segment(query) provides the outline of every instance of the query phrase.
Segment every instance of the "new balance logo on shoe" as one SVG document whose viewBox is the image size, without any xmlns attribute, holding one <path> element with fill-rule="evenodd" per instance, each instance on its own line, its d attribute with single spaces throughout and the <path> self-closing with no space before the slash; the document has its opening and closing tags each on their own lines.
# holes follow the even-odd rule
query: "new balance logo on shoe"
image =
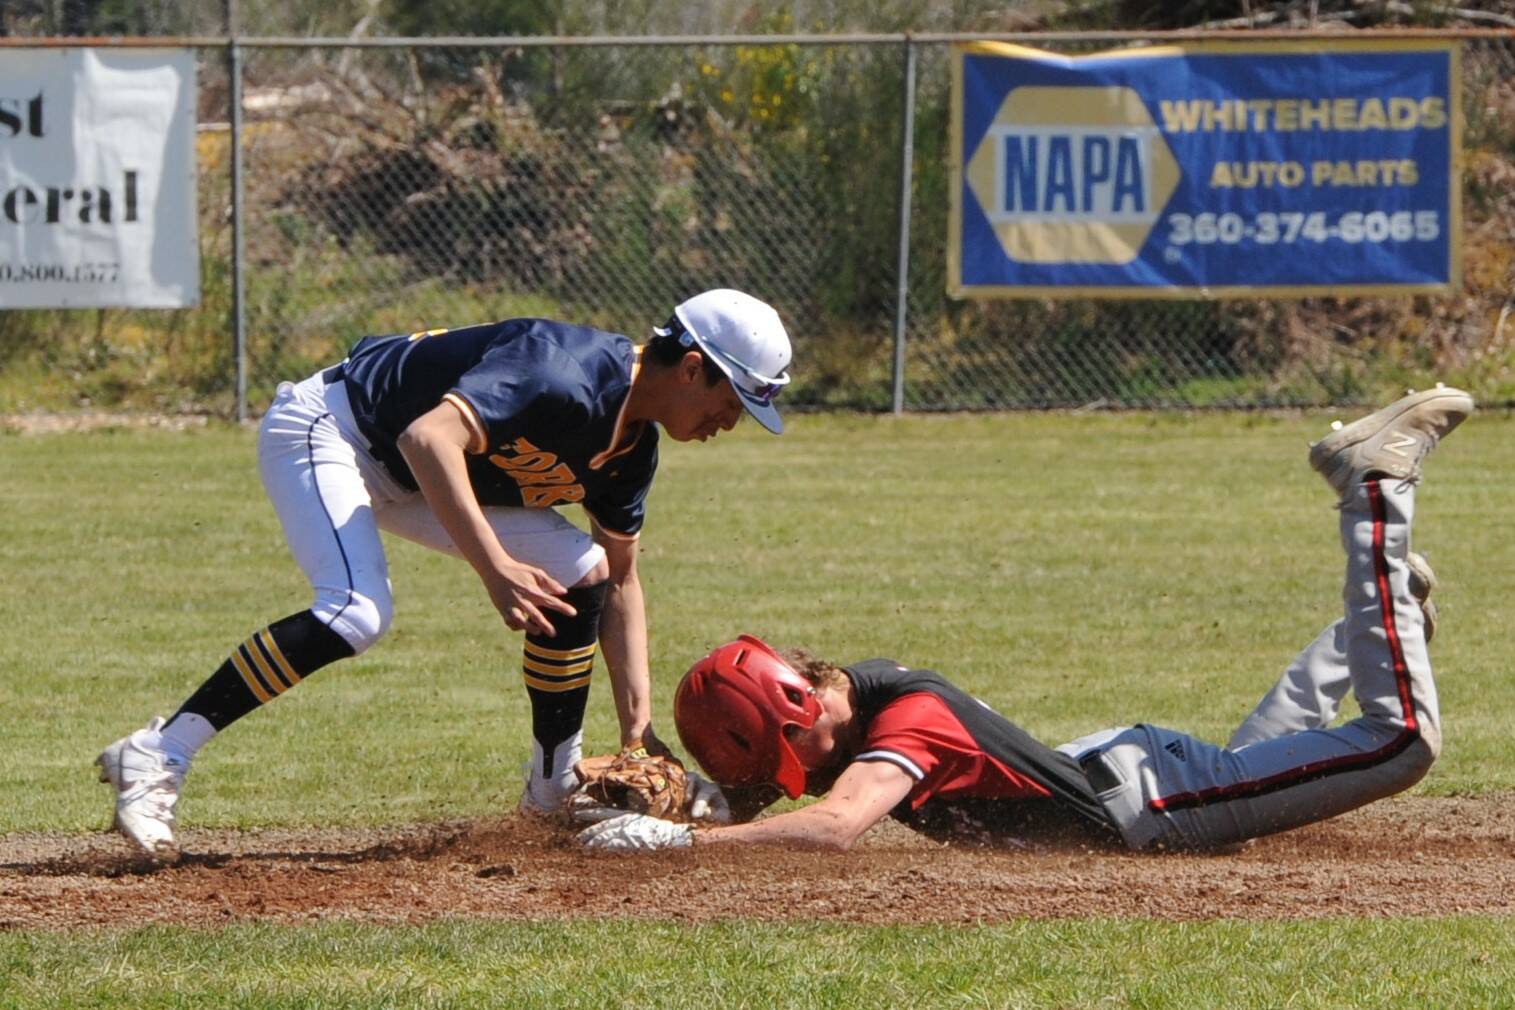
<svg viewBox="0 0 1515 1010">
<path fill-rule="evenodd" d="M 1474 400 L 1465 392 L 1439 384 L 1435 388 L 1408 395 L 1383 408 L 1346 426 L 1337 421 L 1330 433 L 1310 446 L 1310 464 L 1323 476 L 1344 504 L 1369 474 L 1379 474 L 1413 484 L 1419 481 L 1423 458 L 1474 410 Z"/>
<path fill-rule="evenodd" d="M 1412 435 L 1408 435 L 1398 431 L 1390 432 L 1389 440 L 1384 444 L 1384 450 L 1408 458 L 1414 455 L 1419 445 L 1418 440 Z"/>
<path fill-rule="evenodd" d="M 1165 750 L 1181 761 L 1187 760 L 1184 746 L 1180 740 L 1174 739 L 1167 743 L 1164 747 Z"/>
</svg>

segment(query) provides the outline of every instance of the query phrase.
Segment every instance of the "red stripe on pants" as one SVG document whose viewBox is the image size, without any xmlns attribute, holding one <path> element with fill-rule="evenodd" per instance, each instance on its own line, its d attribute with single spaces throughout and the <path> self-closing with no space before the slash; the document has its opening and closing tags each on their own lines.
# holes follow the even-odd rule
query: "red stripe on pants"
<svg viewBox="0 0 1515 1010">
<path fill-rule="evenodd" d="M 1404 727 L 1394 738 L 1382 747 L 1367 753 L 1347 755 L 1308 763 L 1268 777 L 1153 799 L 1147 804 L 1150 811 L 1161 812 L 1193 808 L 1224 801 L 1253 798 L 1344 772 L 1370 767 L 1394 758 L 1419 737 L 1419 727 L 1414 708 L 1408 671 L 1396 622 L 1384 547 L 1385 541 L 1386 511 L 1379 480 L 1366 481 L 1373 522 L 1372 545 L 1375 578 L 1381 613 L 1402 710 Z"/>
</svg>

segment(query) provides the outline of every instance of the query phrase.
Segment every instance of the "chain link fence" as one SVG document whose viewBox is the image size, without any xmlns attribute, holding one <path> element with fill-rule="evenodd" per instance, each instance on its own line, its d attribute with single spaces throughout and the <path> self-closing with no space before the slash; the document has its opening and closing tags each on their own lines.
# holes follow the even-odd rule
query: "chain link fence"
<svg viewBox="0 0 1515 1010">
<path fill-rule="evenodd" d="M 777 305 L 796 339 L 796 384 L 784 397 L 791 406 L 868 409 L 953 410 L 1075 406 L 1260 406 L 1358 402 L 1438 373 L 1495 402 L 1515 400 L 1510 299 L 1515 273 L 1515 39 L 1495 34 L 1464 41 L 1466 285 L 1459 297 L 1288 301 L 953 301 L 946 297 L 950 46 L 916 40 L 908 272 L 898 272 L 906 49 L 904 41 L 551 45 L 249 45 L 241 49 L 242 289 L 249 408 L 258 410 L 278 383 L 337 360 L 356 338 L 531 314 L 570 319 L 642 337 L 683 297 L 714 285 L 744 288 Z M 234 413 L 239 369 L 232 338 L 234 261 L 227 50 L 202 48 L 200 186 L 203 303 L 191 311 L 0 312 L 0 412 L 90 402 Z M 895 374 L 895 327 L 904 295 L 904 355 Z M 1071 52 L 1110 46 L 1109 41 L 1035 43 Z"/>
<path fill-rule="evenodd" d="M 735 286 L 770 300 L 790 322 L 801 379 L 793 403 L 888 407 L 899 185 L 900 47 L 601 46 L 551 50 L 369 49 L 341 54 L 341 66 L 291 50 L 258 51 L 247 57 L 249 125 L 245 141 L 249 376 L 254 389 L 315 366 L 363 333 L 408 331 L 520 315 L 575 319 L 643 338 L 681 299 L 710 286 Z M 850 80 L 884 91 L 892 108 L 880 117 L 863 91 L 827 110 L 824 88 Z M 847 138 L 866 133 L 861 151 Z"/>
</svg>

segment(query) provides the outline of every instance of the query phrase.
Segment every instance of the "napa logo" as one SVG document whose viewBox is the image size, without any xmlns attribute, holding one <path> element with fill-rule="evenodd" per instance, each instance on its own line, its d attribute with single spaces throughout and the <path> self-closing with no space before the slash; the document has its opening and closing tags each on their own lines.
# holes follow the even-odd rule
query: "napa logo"
<svg viewBox="0 0 1515 1010">
<path fill-rule="evenodd" d="M 1027 87 L 1014 88 L 1007 96 L 966 167 L 967 184 L 1008 257 L 1026 263 L 1125 264 L 1135 259 L 1181 177 L 1175 158 L 1139 96 L 1125 87 Z"/>
</svg>

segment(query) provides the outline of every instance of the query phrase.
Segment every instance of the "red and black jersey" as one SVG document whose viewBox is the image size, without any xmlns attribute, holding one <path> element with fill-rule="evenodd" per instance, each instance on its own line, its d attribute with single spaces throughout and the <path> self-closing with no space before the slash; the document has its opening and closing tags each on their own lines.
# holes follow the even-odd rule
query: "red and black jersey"
<svg viewBox="0 0 1515 1010">
<path fill-rule="evenodd" d="M 1116 830 L 1076 761 L 1040 743 L 1007 719 L 933 671 L 908 668 L 888 659 L 873 659 L 843 668 L 854 685 L 864 740 L 852 760 L 887 761 L 903 769 L 916 783 L 891 816 L 928 833 L 960 834 L 966 822 L 992 830 L 1025 830 L 1044 820 L 1076 821 L 1104 836 Z"/>
</svg>

